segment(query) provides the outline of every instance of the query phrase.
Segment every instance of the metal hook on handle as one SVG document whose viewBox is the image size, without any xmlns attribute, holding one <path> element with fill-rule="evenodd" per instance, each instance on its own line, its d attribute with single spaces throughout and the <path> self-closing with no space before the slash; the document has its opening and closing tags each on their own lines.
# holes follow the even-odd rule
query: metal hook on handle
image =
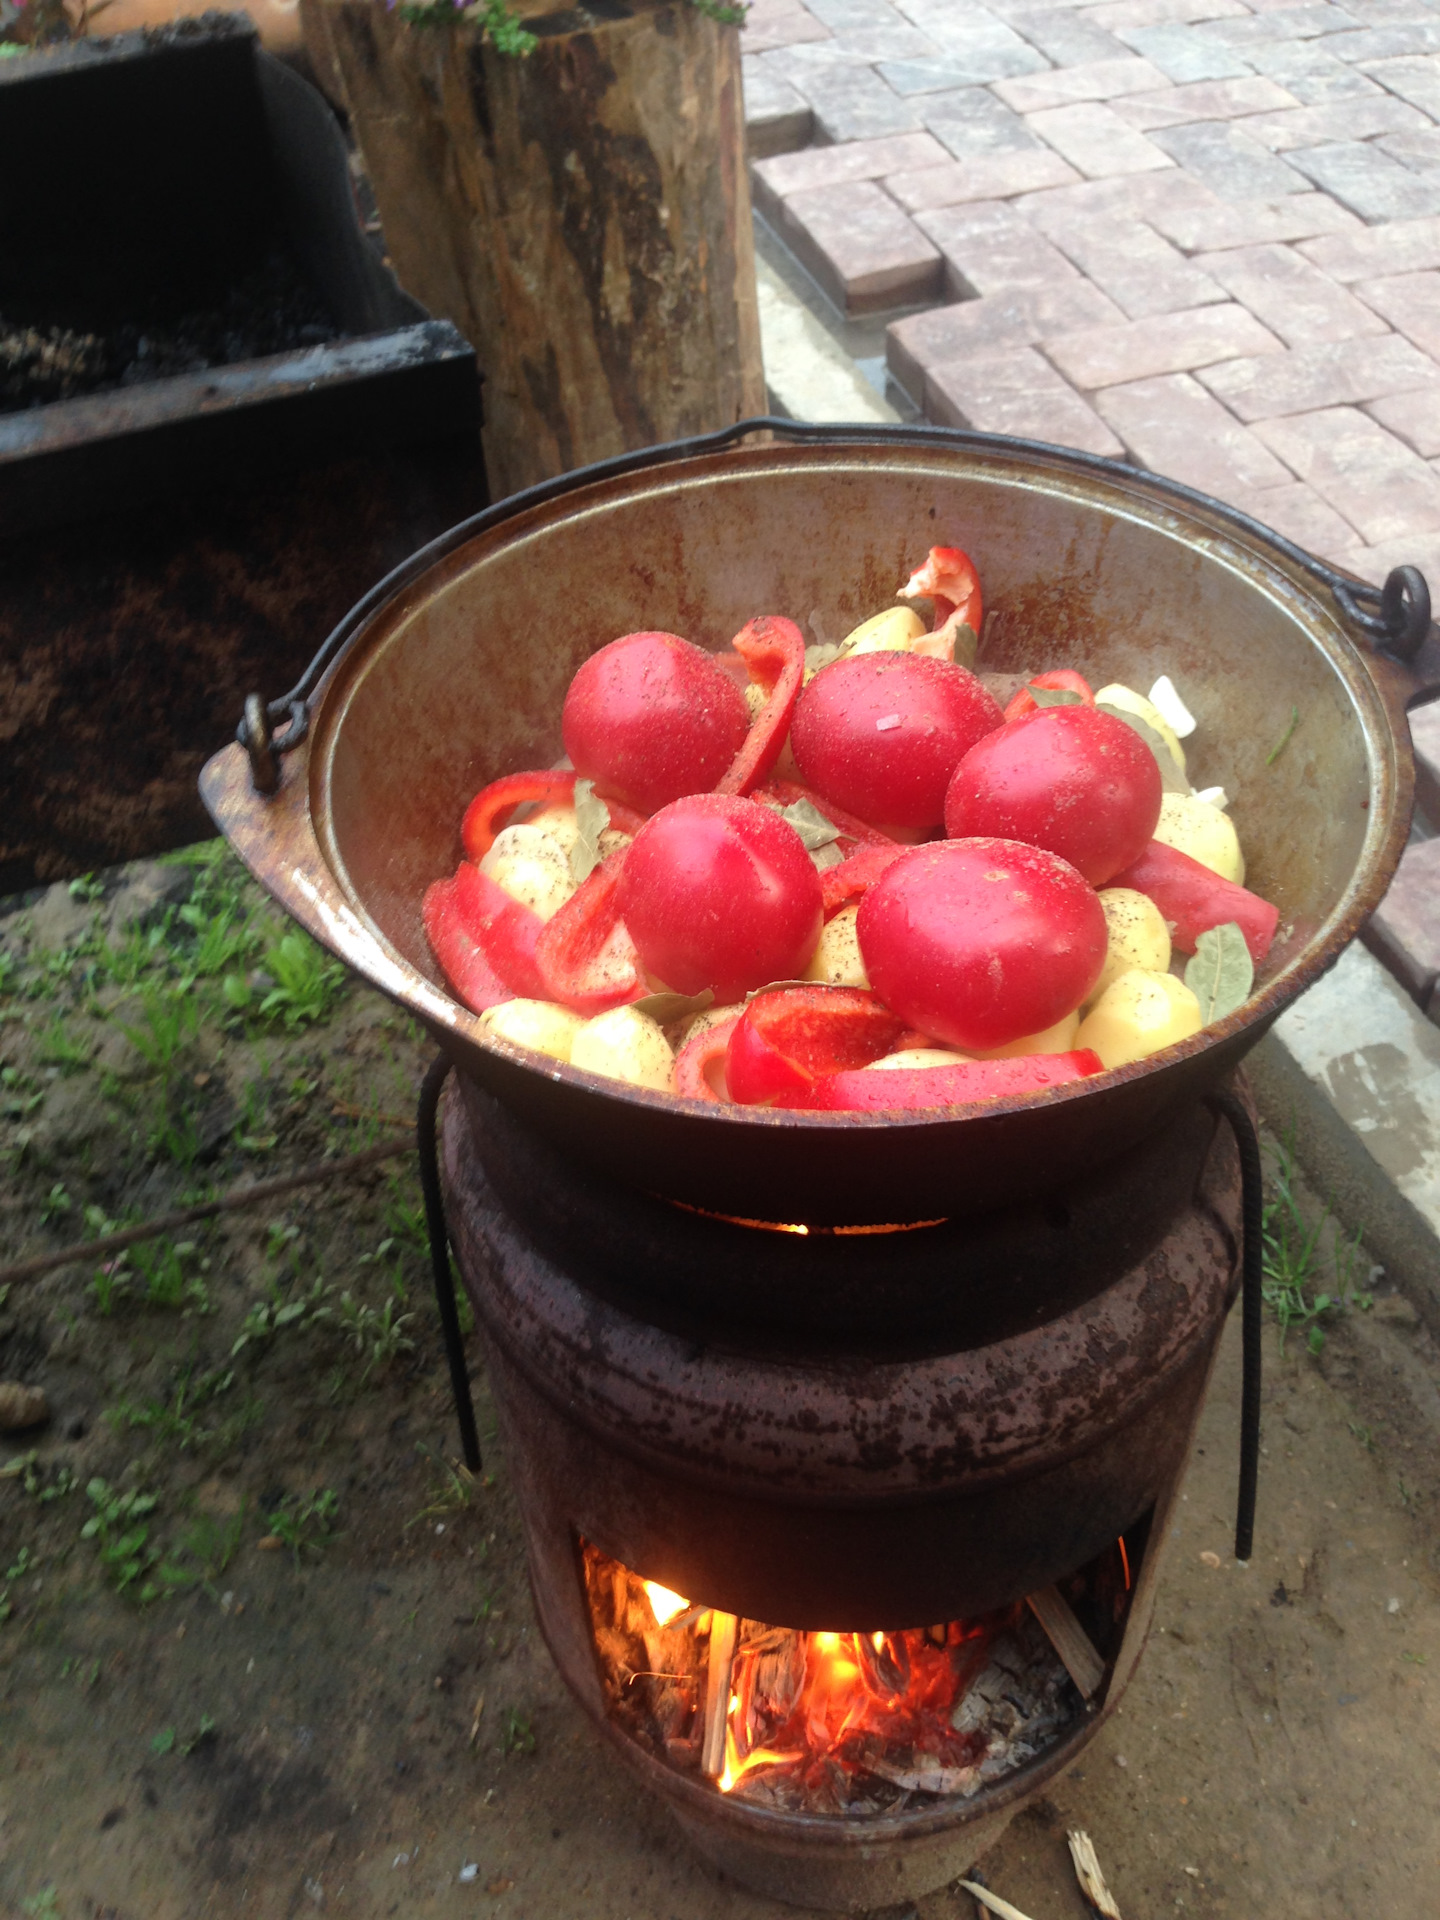
<svg viewBox="0 0 1440 1920">
<path fill-rule="evenodd" d="M 267 704 L 258 693 L 247 695 L 236 738 L 249 757 L 252 782 L 257 792 L 266 796 L 274 795 L 281 783 L 280 757 L 301 744 L 308 734 L 309 713 L 307 703 L 302 699 L 289 698 Z M 277 736 L 272 723 L 282 718 L 289 720 L 283 732 Z"/>
<path fill-rule="evenodd" d="M 1381 617 L 1389 637 L 1388 650 L 1404 660 L 1411 660 L 1418 654 L 1430 626 L 1432 612 L 1430 591 L 1424 576 L 1416 567 L 1405 565 L 1393 569 L 1388 575 L 1381 594 Z"/>
</svg>

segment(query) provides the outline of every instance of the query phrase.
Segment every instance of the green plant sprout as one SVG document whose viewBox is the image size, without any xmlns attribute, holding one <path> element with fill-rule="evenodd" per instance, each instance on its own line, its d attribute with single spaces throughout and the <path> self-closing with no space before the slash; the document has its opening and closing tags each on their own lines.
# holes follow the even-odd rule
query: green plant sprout
<svg viewBox="0 0 1440 1920">
<path fill-rule="evenodd" d="M 1337 1293 L 1324 1290 L 1312 1293 L 1324 1229 L 1331 1219 L 1328 1207 L 1308 1223 L 1293 1191 L 1294 1167 L 1292 1154 L 1283 1146 L 1278 1149 L 1270 1178 L 1274 1196 L 1265 1203 L 1262 1219 L 1264 1247 L 1262 1295 L 1280 1326 L 1282 1347 L 1291 1328 L 1304 1327 L 1308 1351 L 1317 1356 L 1325 1346 L 1324 1322 L 1353 1305 L 1369 1307 L 1370 1295 L 1355 1292 L 1351 1281 L 1359 1247 L 1359 1233 L 1336 1246 Z"/>
<path fill-rule="evenodd" d="M 299 1570 L 303 1552 L 321 1553 L 334 1535 L 334 1522 L 339 1506 L 338 1494 L 332 1489 L 321 1489 L 307 1497 L 291 1496 L 266 1518 L 270 1533 L 291 1551 L 295 1569 Z"/>
<path fill-rule="evenodd" d="M 262 966 L 275 983 L 256 1004 L 255 990 L 245 976 L 234 972 L 224 975 L 222 993 L 229 1006 L 238 1014 L 282 1021 L 287 1030 L 293 1031 L 326 1018 L 347 984 L 346 970 L 305 934 L 296 931 L 285 934 L 263 954 Z"/>
<path fill-rule="evenodd" d="M 379 1311 L 363 1302 L 354 1300 L 347 1289 L 341 1296 L 334 1315 L 341 1329 L 364 1360 L 360 1380 L 363 1386 L 377 1369 L 384 1369 L 399 1353 L 412 1351 L 414 1343 L 403 1330 L 413 1319 L 413 1315 L 395 1312 L 396 1302 L 390 1298 Z"/>
<path fill-rule="evenodd" d="M 49 1026 L 36 1036 L 35 1050 L 37 1058 L 44 1064 L 59 1067 L 65 1074 L 87 1067 L 94 1049 L 87 1043 L 74 1037 L 66 1027 L 63 1017 L 57 1014 Z"/>
</svg>

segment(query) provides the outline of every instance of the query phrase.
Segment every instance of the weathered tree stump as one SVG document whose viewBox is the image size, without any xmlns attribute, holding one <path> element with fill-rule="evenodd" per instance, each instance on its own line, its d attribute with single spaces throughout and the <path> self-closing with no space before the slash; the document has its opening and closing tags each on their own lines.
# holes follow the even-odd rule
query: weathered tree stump
<svg viewBox="0 0 1440 1920">
<path fill-rule="evenodd" d="M 717 428 L 763 409 L 764 400 L 737 35 L 683 0 L 598 0 L 594 8 L 543 14 L 544 0 L 516 7 L 540 44 L 524 59 L 500 55 L 468 26 L 415 27 L 371 0 L 301 0 L 306 36 L 322 69 L 339 75 L 399 279 L 433 314 L 450 318 L 475 346 L 484 374 L 484 445 L 493 498 L 627 449 Z"/>
</svg>

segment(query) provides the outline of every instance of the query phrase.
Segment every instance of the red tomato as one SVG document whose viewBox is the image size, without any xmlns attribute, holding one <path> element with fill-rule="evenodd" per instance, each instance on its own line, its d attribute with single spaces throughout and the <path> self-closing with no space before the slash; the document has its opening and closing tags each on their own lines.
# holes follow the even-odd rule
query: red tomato
<svg viewBox="0 0 1440 1920">
<path fill-rule="evenodd" d="M 739 797 L 709 794 L 687 797 L 665 807 L 643 826 L 626 854 L 619 885 L 620 910 L 646 970 L 672 989 L 690 995 L 711 987 L 720 1003 L 738 1000 L 746 991 L 800 974 L 815 949 L 822 921 L 821 881 L 797 832 L 770 807 Z"/>
<path fill-rule="evenodd" d="M 873 824 L 905 829 L 931 829 L 942 821 L 946 786 L 959 761 L 983 736 L 1002 725 L 1002 710 L 977 678 L 961 665 L 902 652 L 891 651 L 841 658 L 819 672 L 798 697 L 790 740 L 804 779 L 818 794 Z"/>
<path fill-rule="evenodd" d="M 729 1038 L 725 1074 L 730 1099 L 745 1104 L 807 1106 L 817 1077 L 866 1066 L 897 1046 L 904 1025 L 869 992 L 851 988 L 816 985 L 758 994 L 748 1002 Z"/>
<path fill-rule="evenodd" d="M 702 649 L 676 635 L 660 632 L 638 632 L 615 640 L 590 657 L 571 680 L 562 712 L 564 746 L 577 772 L 593 781 L 601 791 L 647 814 L 684 795 L 711 790 L 732 763 L 749 729 L 746 699 L 732 678 Z"/>
<path fill-rule="evenodd" d="M 1155 756 L 1133 729 L 1107 712 L 1081 705 L 1043 708 L 1004 725 L 972 747 L 956 769 L 945 798 L 945 830 L 952 839 L 985 836 L 1022 841 L 1060 856 L 1096 888 L 1106 883 L 1137 858 L 1149 842 L 1159 818 L 1163 787 Z"/>
<path fill-rule="evenodd" d="M 1079 1005 L 1099 974 L 1108 945 L 1105 915 L 1095 892 L 1070 865 L 1049 852 L 999 837 L 947 840 L 912 849 L 895 862 L 863 895 L 856 930 L 870 983 L 881 999 L 915 1029 L 963 1049 L 987 1050 L 1049 1027 Z"/>
</svg>

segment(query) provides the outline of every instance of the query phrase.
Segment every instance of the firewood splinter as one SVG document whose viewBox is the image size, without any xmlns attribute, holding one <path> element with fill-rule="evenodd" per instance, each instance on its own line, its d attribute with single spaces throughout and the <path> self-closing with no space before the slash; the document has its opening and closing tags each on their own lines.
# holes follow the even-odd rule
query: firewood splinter
<svg viewBox="0 0 1440 1920">
<path fill-rule="evenodd" d="M 738 1622 L 735 1615 L 715 1610 L 712 1614 L 709 1647 L 706 1704 L 702 1751 L 702 1771 L 708 1777 L 718 1779 L 725 1770 L 726 1748 L 725 1732 L 730 1699 L 731 1679 Z"/>
<path fill-rule="evenodd" d="M 1099 1866 L 1093 1843 L 1084 1830 L 1069 1830 L 1067 1836 L 1075 1871 L 1085 1898 L 1102 1920 L 1122 1920 L 1119 1908 L 1105 1881 Z"/>
<path fill-rule="evenodd" d="M 980 1903 L 1001 1920 L 1029 1920 L 1029 1917 L 1011 1903 L 975 1882 L 964 1878 L 955 1883 L 964 1888 Z"/>
<path fill-rule="evenodd" d="M 1082 1696 L 1088 1702 L 1098 1691 L 1104 1678 L 1105 1664 L 1073 1611 L 1053 1584 L 1027 1596 L 1027 1602 Z"/>
</svg>

